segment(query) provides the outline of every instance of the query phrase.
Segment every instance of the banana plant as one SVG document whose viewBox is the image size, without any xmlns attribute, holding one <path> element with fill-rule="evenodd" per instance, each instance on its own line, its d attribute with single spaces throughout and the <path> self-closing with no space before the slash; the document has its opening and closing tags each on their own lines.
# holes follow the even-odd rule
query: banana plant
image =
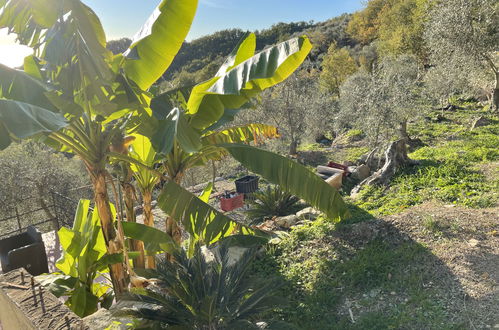
<svg viewBox="0 0 499 330">
<path fill-rule="evenodd" d="M 122 262 L 123 254 L 108 255 L 97 211 L 90 211 L 90 200 L 80 200 L 76 212 L 72 229 L 62 227 L 58 232 L 59 239 L 63 250 L 61 258 L 56 262 L 56 266 L 61 272 L 37 276 L 37 279 L 53 293 L 58 297 L 63 296 L 67 297 L 66 305 L 80 317 L 84 317 L 97 311 L 99 305 L 108 309 L 115 297 L 109 285 L 105 283 L 96 281 L 97 277 L 102 276 L 110 264 Z M 111 205 L 111 211 L 115 214 L 115 208 Z"/>
<path fill-rule="evenodd" d="M 132 118 L 141 114 L 146 118 L 151 111 L 149 107 L 151 96 L 147 91 L 151 86 L 165 71 L 180 48 L 190 28 L 197 6 L 197 0 L 162 1 L 137 35 L 126 54 L 114 56 L 106 49 L 105 34 L 97 15 L 80 0 L 7 0 L 0 3 L 0 29 L 7 28 L 8 32 L 16 34 L 18 43 L 34 48 L 34 55 L 26 57 L 22 70 L 16 70 L 0 65 L 0 148 L 6 148 L 12 141 L 28 138 L 37 138 L 59 151 L 74 152 L 83 160 L 89 173 L 95 195 L 95 201 L 108 254 L 124 253 L 123 238 L 109 205 L 108 186 L 109 175 L 105 166 L 114 155 L 122 156 L 124 131 L 134 130 Z M 115 293 L 119 294 L 127 290 L 129 279 L 125 263 L 111 265 L 110 272 Z"/>
<path fill-rule="evenodd" d="M 105 48 L 106 40 L 100 21 L 93 11 L 79 0 L 13 0 L 0 2 L 0 28 L 7 28 L 18 36 L 18 42 L 35 48 L 35 54 L 26 58 L 22 71 L 0 66 L 0 147 L 5 148 L 15 139 L 37 138 L 59 150 L 74 152 L 83 159 L 94 187 L 95 199 L 108 254 L 124 253 L 124 244 L 121 229 L 109 207 L 107 164 L 111 159 L 125 161 L 153 172 L 149 167 L 124 153 L 124 135 L 132 133 L 139 133 L 148 137 L 156 151 L 163 159 L 167 181 L 159 204 L 170 216 L 166 231 L 175 238 L 180 238 L 175 219 L 185 223 L 195 218 L 199 228 L 211 228 L 205 239 L 210 240 L 220 235 L 220 229 L 225 236 L 231 234 L 230 219 L 218 213 L 205 203 L 183 189 L 179 184 L 187 168 L 202 165 L 208 160 L 230 154 L 244 165 L 294 194 L 300 196 L 336 219 L 346 215 L 346 209 L 337 192 L 301 166 L 287 159 L 238 142 L 247 142 L 250 131 L 254 140 L 257 126 L 219 131 L 252 97 L 284 80 L 298 68 L 311 50 L 311 44 L 306 36 L 297 37 L 268 48 L 256 54 L 255 36 L 251 34 L 237 46 L 213 78 L 192 88 L 188 93 L 179 91 L 173 103 L 169 93 L 154 97 L 148 90 L 167 68 L 178 51 L 190 27 L 197 5 L 195 0 L 163 0 L 136 36 L 127 52 L 114 56 Z M 111 265 L 110 272 L 115 292 L 119 294 L 127 290 L 128 280 L 127 267 L 124 263 Z M 272 129 L 265 127 L 264 134 L 275 135 Z M 243 152 L 253 155 L 249 159 Z"/>
<path fill-rule="evenodd" d="M 152 195 L 156 184 L 160 181 L 160 177 L 146 168 L 133 163 L 130 166 L 137 185 L 142 197 L 142 201 L 144 218 L 144 224 L 151 227 L 154 227 L 154 220 L 152 202 Z M 131 146 L 130 156 L 136 160 L 149 168 L 153 168 L 157 162 L 156 158 L 157 154 L 153 148 L 149 139 L 144 136 L 139 134 L 134 134 L 135 139 Z M 154 256 L 145 256 L 145 268 L 155 268 L 155 260 Z M 139 250 L 140 253 L 144 254 L 144 248 L 143 243 Z"/>
<path fill-rule="evenodd" d="M 337 221 L 348 216 L 348 212 L 338 192 L 304 167 L 286 158 L 249 146 L 249 142 L 254 141 L 256 145 L 264 139 L 278 137 L 277 129 L 271 126 L 258 124 L 220 129 L 230 123 L 245 104 L 260 92 L 284 80 L 296 70 L 309 53 L 311 45 L 306 37 L 293 38 L 254 55 L 256 43 L 255 34 L 250 34 L 238 44 L 213 78 L 190 89 L 177 89 L 158 95 L 150 101 L 154 116 L 159 122 L 168 124 L 158 124 L 152 134 L 148 135 L 156 151 L 163 159 L 163 164 L 166 174 L 170 180 L 164 187 L 157 204 L 170 216 L 167 220 L 167 232 L 179 243 L 181 234 L 176 223 L 182 223 L 188 231 L 190 221 L 196 221 L 198 228 L 217 228 L 218 232 L 211 229 L 209 235 L 224 236 L 230 232 L 231 220 L 217 213 L 202 201 L 187 193 L 180 185 L 185 172 L 192 167 L 205 165 L 209 160 L 218 160 L 225 156 L 230 155 L 248 168 L 288 191 L 304 199 L 327 214 L 332 219 Z M 210 244 L 210 237 L 203 243 Z M 244 152 L 251 156 L 245 157 Z M 199 206 L 203 211 L 197 211 Z"/>
</svg>

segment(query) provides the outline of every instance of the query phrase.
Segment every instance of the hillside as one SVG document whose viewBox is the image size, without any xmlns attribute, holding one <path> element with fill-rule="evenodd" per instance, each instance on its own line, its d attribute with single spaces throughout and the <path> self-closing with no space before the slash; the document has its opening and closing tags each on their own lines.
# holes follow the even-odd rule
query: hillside
<svg viewBox="0 0 499 330">
<path fill-rule="evenodd" d="M 499 152 L 499 118 L 490 116 L 471 103 L 465 109 L 444 113 L 442 122 L 433 119 L 442 112 L 434 112 L 432 118 L 416 122 L 411 132 L 426 144 L 409 154 L 411 158 L 420 160 L 420 165 L 407 168 L 397 174 L 389 187 L 372 187 L 363 191 L 357 199 L 348 199 L 354 217 L 340 226 L 321 220 L 304 223 L 295 227 L 267 249 L 265 255 L 255 267 L 255 272 L 279 277 L 283 284 L 282 294 L 289 303 L 274 315 L 274 319 L 284 319 L 300 329 L 461 329 L 497 327 L 499 319 L 495 311 L 499 297 L 497 286 L 499 279 Z M 355 160 L 353 156 L 362 145 L 362 141 L 353 144 L 321 149 L 318 145 L 304 147 L 300 153 L 303 158 L 312 153 L 317 157 L 329 160 Z M 487 125 L 470 130 L 472 123 L 485 114 L 488 118 Z"/>
<path fill-rule="evenodd" d="M 163 76 L 164 80 L 170 81 L 183 74 L 191 74 L 196 83 L 206 79 L 216 72 L 226 56 L 230 53 L 245 34 L 252 31 L 244 31 L 240 29 L 227 29 L 210 34 L 191 41 L 185 41 L 171 65 Z M 353 47 L 358 43 L 348 36 L 345 30 L 351 15 L 346 14 L 321 22 L 303 22 L 281 23 L 274 24 L 270 28 L 257 31 L 253 31 L 257 37 L 257 51 L 265 47 L 299 35 L 307 35 L 315 46 L 308 58 L 313 62 L 318 62 L 327 51 L 328 47 L 335 41 L 339 47 Z M 124 38 L 122 39 L 109 41 L 108 46 L 114 53 L 124 52 L 130 44 L 130 39 Z"/>
</svg>

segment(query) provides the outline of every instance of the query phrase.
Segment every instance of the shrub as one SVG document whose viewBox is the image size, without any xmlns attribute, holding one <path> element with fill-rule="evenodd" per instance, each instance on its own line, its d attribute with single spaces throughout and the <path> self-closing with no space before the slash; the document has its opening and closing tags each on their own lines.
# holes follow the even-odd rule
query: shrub
<svg viewBox="0 0 499 330">
<path fill-rule="evenodd" d="M 246 213 L 252 220 L 257 222 L 275 216 L 286 216 L 295 213 L 299 208 L 299 198 L 283 191 L 278 185 L 273 187 L 269 186 L 263 191 L 254 192 L 255 201 L 251 202 L 251 208 Z"/>
</svg>

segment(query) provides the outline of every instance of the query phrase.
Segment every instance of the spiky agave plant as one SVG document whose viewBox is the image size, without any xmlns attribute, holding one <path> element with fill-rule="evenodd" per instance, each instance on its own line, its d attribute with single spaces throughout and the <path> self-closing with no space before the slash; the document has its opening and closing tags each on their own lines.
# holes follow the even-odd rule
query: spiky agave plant
<svg viewBox="0 0 499 330">
<path fill-rule="evenodd" d="M 183 329 L 252 329 L 257 328 L 252 319 L 259 314 L 271 310 L 282 303 L 274 294 L 279 287 L 276 281 L 268 279 L 264 280 L 248 276 L 249 265 L 255 256 L 255 250 L 248 250 L 238 259 L 232 258 L 226 245 L 222 244 L 214 250 L 213 259 L 210 252 L 203 251 L 197 244 L 193 258 L 188 258 L 187 254 L 182 248 L 174 256 L 176 260 L 172 262 L 164 258 L 158 259 L 157 268 L 149 273 L 158 280 L 157 284 L 144 289 L 135 289 L 120 302 L 116 314 L 134 316 L 143 320 L 143 325 L 150 328 L 173 327 Z"/>
</svg>

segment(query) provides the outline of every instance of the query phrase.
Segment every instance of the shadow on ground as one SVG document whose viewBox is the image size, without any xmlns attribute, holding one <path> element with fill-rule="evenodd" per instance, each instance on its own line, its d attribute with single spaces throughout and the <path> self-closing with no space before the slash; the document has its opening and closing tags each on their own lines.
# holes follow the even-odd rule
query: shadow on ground
<svg viewBox="0 0 499 330">
<path fill-rule="evenodd" d="M 418 236 L 426 237 L 432 233 L 421 233 L 427 229 L 423 221 L 409 221 L 400 227 L 403 218 L 375 219 L 366 212 L 365 221 L 342 225 L 335 228 L 325 225 L 313 224 L 296 229 L 276 247 L 270 248 L 254 268 L 256 272 L 279 277 L 284 284 L 281 293 L 289 302 L 288 306 L 267 317 L 285 320 L 299 329 L 476 329 L 496 326 L 499 322 L 496 310 L 498 302 L 498 272 L 499 258 L 497 246 L 485 232 L 487 228 L 463 228 L 462 232 L 455 226 L 449 226 L 449 234 L 426 241 L 419 241 Z M 472 249 L 465 249 L 469 237 L 477 237 L 481 243 Z M 361 216 L 363 211 L 357 210 L 357 215 Z"/>
</svg>

